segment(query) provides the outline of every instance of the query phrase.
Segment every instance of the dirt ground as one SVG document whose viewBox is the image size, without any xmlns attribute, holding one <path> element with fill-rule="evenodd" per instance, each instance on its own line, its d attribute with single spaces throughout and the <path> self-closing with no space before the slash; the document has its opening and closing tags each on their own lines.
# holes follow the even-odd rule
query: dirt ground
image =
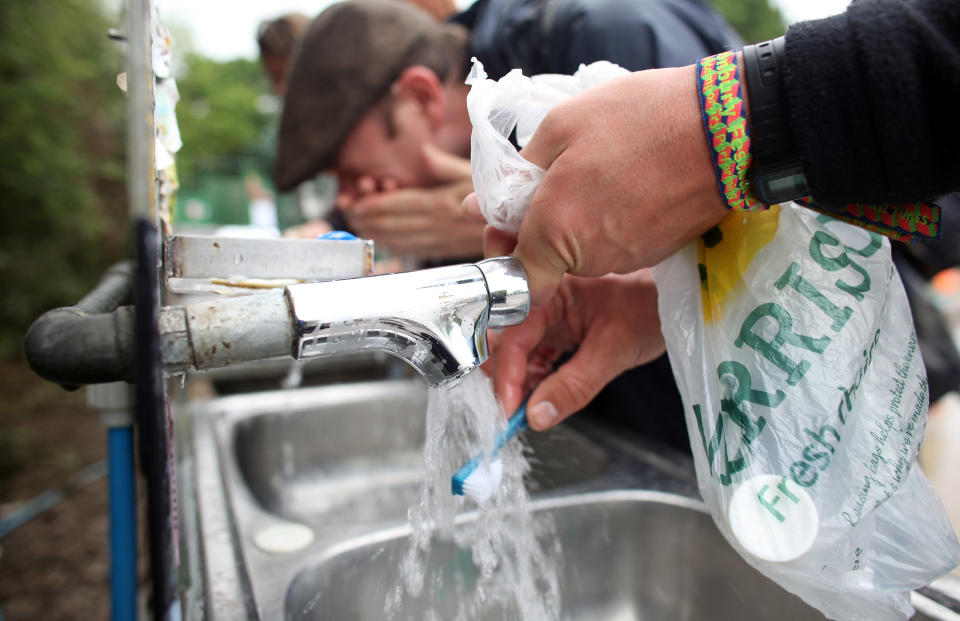
<svg viewBox="0 0 960 621">
<path fill-rule="evenodd" d="M 109 619 L 109 558 L 106 478 L 101 478 L 93 483 L 71 490 L 61 502 L 0 540 L 0 621 L 37 620 Z M 65 486 L 71 476 L 85 467 L 105 459 L 106 433 L 95 412 L 84 406 L 84 391 L 68 392 L 35 376 L 24 363 L 0 362 L 0 516 L 4 516 L 21 504 L 48 490 Z M 145 574 L 141 555 L 141 581 Z"/>
</svg>

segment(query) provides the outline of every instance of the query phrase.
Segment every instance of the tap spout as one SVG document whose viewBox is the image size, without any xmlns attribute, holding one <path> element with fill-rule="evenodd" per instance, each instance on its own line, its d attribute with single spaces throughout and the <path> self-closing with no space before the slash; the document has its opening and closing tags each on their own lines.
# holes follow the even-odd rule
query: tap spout
<svg viewBox="0 0 960 621">
<path fill-rule="evenodd" d="M 529 311 L 530 297 L 525 274 L 519 262 L 508 256 L 480 262 L 397 274 L 288 286 L 285 294 L 294 319 L 294 358 L 341 355 L 365 350 L 382 350 L 405 360 L 420 372 L 430 385 L 434 386 L 460 377 L 481 364 L 489 357 L 486 329 L 516 325 L 525 319 Z"/>
</svg>

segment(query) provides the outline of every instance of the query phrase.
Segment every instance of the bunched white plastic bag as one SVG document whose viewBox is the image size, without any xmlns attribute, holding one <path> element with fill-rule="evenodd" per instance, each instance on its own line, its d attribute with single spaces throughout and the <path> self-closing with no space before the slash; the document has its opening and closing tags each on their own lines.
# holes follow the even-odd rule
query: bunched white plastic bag
<svg viewBox="0 0 960 621">
<path fill-rule="evenodd" d="M 928 402 L 926 378 L 907 301 L 885 238 L 790 203 L 759 213 L 735 212 L 701 239 L 687 246 L 655 268 L 661 321 L 673 370 L 683 399 L 700 491 L 720 531 L 741 555 L 757 569 L 833 619 L 852 621 L 902 621 L 912 614 L 908 593 L 955 568 L 960 550 L 941 503 L 915 462 L 925 426 Z M 524 76 L 515 70 L 497 82 L 487 80 L 481 65 L 475 61 L 468 107 L 474 127 L 472 150 L 473 180 L 483 214 L 491 225 L 515 232 L 545 171 L 520 157 L 507 138 L 516 127 L 519 145 L 525 144 L 550 107 L 575 93 L 626 70 L 608 63 L 591 65 L 574 76 Z"/>
<path fill-rule="evenodd" d="M 516 232 L 534 192 L 544 174 L 544 170 L 520 156 L 508 139 L 515 129 L 518 145 L 524 146 L 549 110 L 558 103 L 609 78 L 627 74 L 627 70 L 605 60 L 581 66 L 574 75 L 546 74 L 529 77 L 516 68 L 498 81 L 488 79 L 481 62 L 474 58 L 472 71 L 465 82 L 472 86 L 467 99 L 468 111 L 473 128 L 471 142 L 472 176 L 481 211 L 488 223 L 505 231 Z"/>
<path fill-rule="evenodd" d="M 732 212 L 718 227 L 655 267 L 661 321 L 671 363 L 683 399 L 700 491 L 723 535 L 749 563 L 835 620 L 902 621 L 913 613 L 907 593 L 956 567 L 960 550 L 941 503 L 915 462 L 925 427 L 928 403 L 926 378 L 908 303 L 885 238 L 790 203 L 759 213 Z"/>
</svg>

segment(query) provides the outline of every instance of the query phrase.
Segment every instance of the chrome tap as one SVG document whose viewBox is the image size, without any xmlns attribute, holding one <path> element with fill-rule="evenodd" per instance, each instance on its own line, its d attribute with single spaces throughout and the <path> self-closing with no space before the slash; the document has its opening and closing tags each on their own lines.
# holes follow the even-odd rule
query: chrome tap
<svg viewBox="0 0 960 621">
<path fill-rule="evenodd" d="M 307 358 L 373 349 L 385 351 L 404 359 L 420 372 L 431 386 L 462 376 L 489 358 L 485 329 L 511 326 L 523 322 L 529 310 L 529 292 L 522 266 L 513 258 L 497 258 L 481 262 L 405 273 L 311 284 L 287 286 L 286 296 L 295 319 L 295 358 Z"/>
<path fill-rule="evenodd" d="M 382 350 L 406 360 L 433 386 L 462 376 L 489 358 L 486 330 L 519 324 L 528 316 L 530 300 L 526 277 L 520 262 L 506 256 L 469 264 L 387 275 L 293 285 L 268 293 L 162 309 L 160 319 L 161 345 L 166 371 L 215 368 L 235 363 L 285 355 L 300 359 L 334 356 L 369 350 Z"/>
</svg>

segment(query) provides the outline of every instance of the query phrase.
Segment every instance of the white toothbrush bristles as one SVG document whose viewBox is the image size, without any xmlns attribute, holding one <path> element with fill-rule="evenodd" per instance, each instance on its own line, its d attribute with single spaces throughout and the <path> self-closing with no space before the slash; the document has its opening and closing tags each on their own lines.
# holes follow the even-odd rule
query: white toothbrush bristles
<svg viewBox="0 0 960 621">
<path fill-rule="evenodd" d="M 464 494 L 472 498 L 479 503 L 485 503 L 493 494 L 499 486 L 502 479 L 503 471 L 503 465 L 502 460 L 497 459 L 485 464 L 481 464 L 477 466 L 465 480 L 463 484 L 463 488 Z"/>
</svg>

